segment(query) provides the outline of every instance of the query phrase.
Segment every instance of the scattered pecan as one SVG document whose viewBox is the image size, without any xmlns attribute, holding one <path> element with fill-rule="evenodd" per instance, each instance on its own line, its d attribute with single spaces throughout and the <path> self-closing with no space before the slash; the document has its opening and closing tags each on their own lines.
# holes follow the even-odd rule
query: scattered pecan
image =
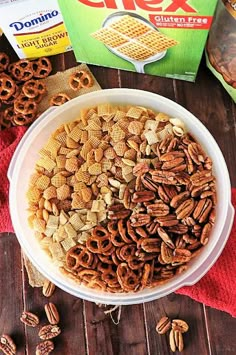
<svg viewBox="0 0 236 355">
<path fill-rule="evenodd" d="M 178 331 L 174 331 L 173 328 L 170 332 L 169 339 L 170 343 L 170 347 L 173 352 L 178 351 L 180 352 L 183 351 L 184 347 L 183 338 L 182 333 Z"/>
<path fill-rule="evenodd" d="M 51 353 L 54 349 L 54 343 L 50 340 L 45 340 L 47 341 L 41 342 L 41 343 L 37 345 L 36 350 L 36 355 L 47 355 Z"/>
<path fill-rule="evenodd" d="M 57 308 L 54 304 L 50 302 L 50 303 L 47 304 L 46 303 L 44 307 L 47 318 L 50 324 L 54 325 L 58 324 L 60 319 L 59 314 Z"/>
<path fill-rule="evenodd" d="M 167 317 L 162 317 L 159 321 L 156 326 L 156 331 L 160 334 L 164 334 L 169 330 L 171 329 L 171 320 Z"/>
<path fill-rule="evenodd" d="M 40 338 L 40 339 L 45 340 L 51 339 L 57 336 L 61 333 L 61 330 L 59 326 L 58 325 L 54 325 L 48 324 L 50 325 L 46 325 L 41 328 L 38 334 Z"/>
<path fill-rule="evenodd" d="M 42 291 L 43 295 L 46 297 L 51 297 L 55 290 L 56 286 L 50 281 L 46 279 L 43 286 Z"/>
<path fill-rule="evenodd" d="M 178 331 L 182 333 L 184 333 L 188 331 L 189 330 L 189 326 L 188 325 L 184 320 L 178 319 L 173 319 L 171 324 L 172 328 L 174 331 Z"/>
<path fill-rule="evenodd" d="M 12 355 L 16 354 L 16 346 L 14 342 L 10 336 L 5 334 L 2 334 L 0 338 L 0 349 L 4 354 L 8 355 Z"/>
<path fill-rule="evenodd" d="M 39 319 L 38 316 L 33 313 L 25 311 L 24 310 L 20 318 L 21 322 L 22 322 L 27 325 L 32 327 L 36 327 L 39 323 Z"/>
</svg>

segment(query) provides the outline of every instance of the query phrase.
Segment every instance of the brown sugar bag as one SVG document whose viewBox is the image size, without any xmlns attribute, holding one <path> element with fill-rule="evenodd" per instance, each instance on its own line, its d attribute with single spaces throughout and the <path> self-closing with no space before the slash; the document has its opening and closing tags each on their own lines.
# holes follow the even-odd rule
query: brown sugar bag
<svg viewBox="0 0 236 355">
<path fill-rule="evenodd" d="M 236 0 L 219 0 L 215 16 L 209 35 L 206 47 L 206 54 L 207 66 L 220 81 L 236 103 Z"/>
</svg>

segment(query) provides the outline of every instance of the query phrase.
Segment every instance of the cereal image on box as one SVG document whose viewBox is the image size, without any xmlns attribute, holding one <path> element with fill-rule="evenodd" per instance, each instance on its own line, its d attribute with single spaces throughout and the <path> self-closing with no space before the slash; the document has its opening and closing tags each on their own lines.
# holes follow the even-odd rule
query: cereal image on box
<svg viewBox="0 0 236 355">
<path fill-rule="evenodd" d="M 112 49 L 113 53 L 127 60 L 130 59 L 133 61 L 146 61 L 153 62 L 159 60 L 164 56 L 167 49 L 178 44 L 176 40 L 170 38 L 163 34 L 162 34 L 150 24 L 144 22 L 145 19 L 140 16 L 136 18 L 130 15 L 113 14 L 110 18 L 108 17 L 108 23 L 104 23 L 105 26 L 94 33 L 90 35 Z M 138 72 L 144 72 L 144 67 L 134 63 L 135 67 Z M 110 19 L 114 18 L 115 20 L 110 23 Z"/>
</svg>

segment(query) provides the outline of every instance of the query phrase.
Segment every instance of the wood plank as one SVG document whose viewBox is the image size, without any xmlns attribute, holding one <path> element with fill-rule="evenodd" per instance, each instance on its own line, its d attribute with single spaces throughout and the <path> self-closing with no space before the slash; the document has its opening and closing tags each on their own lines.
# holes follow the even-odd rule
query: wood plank
<svg viewBox="0 0 236 355">
<path fill-rule="evenodd" d="M 132 88 L 136 89 L 143 90 L 159 94 L 168 98 L 174 100 L 174 93 L 173 80 L 155 76 L 152 76 L 144 74 L 137 74 L 137 73 L 121 71 L 120 74 L 120 83 L 121 87 L 126 88 Z"/>
<path fill-rule="evenodd" d="M 209 338 L 212 351 L 212 355 L 230 355 L 235 354 L 236 350 L 235 324 L 235 319 L 228 314 L 224 312 L 218 311 L 210 307 L 206 307 L 207 327 L 208 325 Z"/>
<path fill-rule="evenodd" d="M 116 88 L 120 87 L 119 76 L 119 71 L 114 69 L 101 67 L 92 65 L 89 65 L 89 67 L 91 71 L 97 80 L 102 89 L 105 89 Z"/>
<path fill-rule="evenodd" d="M 150 354 L 160 355 L 164 354 L 166 355 L 174 353 L 170 350 L 169 341 L 169 333 L 160 336 L 156 331 L 156 325 L 162 316 L 167 316 L 173 319 L 184 319 L 189 325 L 189 331 L 183 335 L 185 348 L 181 354 L 185 355 L 194 354 L 209 354 L 209 349 L 207 339 L 207 335 L 205 323 L 203 306 L 186 296 L 181 296 L 173 293 L 168 296 L 155 301 L 146 303 L 144 306 L 147 331 L 147 336 L 150 350 Z"/>
<path fill-rule="evenodd" d="M 25 310 L 31 311 L 39 316 L 40 320 L 40 326 L 33 328 L 26 327 L 26 336 L 27 342 L 26 350 L 29 355 L 35 353 L 35 347 L 41 341 L 38 335 L 39 328 L 48 323 L 44 309 L 44 305 L 49 302 L 53 303 L 57 306 L 60 317 L 60 321 L 59 325 L 62 330 L 61 334 L 56 338 L 53 341 L 55 345 L 55 351 L 52 353 L 56 355 L 67 354 L 77 354 L 79 348 L 81 355 L 86 354 L 86 344 L 84 331 L 83 308 L 83 302 L 82 300 L 71 295 L 58 288 L 55 291 L 49 299 L 42 294 L 42 288 L 33 288 L 29 285 L 26 271 L 24 268 L 24 302 Z"/>
<path fill-rule="evenodd" d="M 95 304 L 90 302 L 85 302 L 86 324 L 86 329 L 88 341 L 88 351 L 89 355 L 93 355 L 97 354 L 102 355 L 122 355 L 126 354 L 133 355 L 146 355 L 148 352 L 146 341 L 143 310 L 142 305 L 122 306 L 121 315 L 121 319 L 118 325 L 114 325 L 109 315 L 104 315 L 104 310 L 113 306 L 105 307 L 99 307 Z"/>
<path fill-rule="evenodd" d="M 0 262 L 0 328 L 0 334 L 7 334 L 11 336 L 17 347 L 18 354 L 25 354 L 24 348 L 25 346 L 25 339 L 24 326 L 20 320 L 20 316 L 23 309 L 22 291 L 22 272 L 20 247 L 14 234 L 4 233 L 0 235 L 0 253 L 1 257 Z"/>
</svg>

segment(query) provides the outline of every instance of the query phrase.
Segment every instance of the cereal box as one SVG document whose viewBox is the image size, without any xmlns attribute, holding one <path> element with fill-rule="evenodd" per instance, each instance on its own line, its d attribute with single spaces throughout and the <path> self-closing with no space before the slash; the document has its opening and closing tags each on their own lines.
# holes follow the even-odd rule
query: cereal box
<svg viewBox="0 0 236 355">
<path fill-rule="evenodd" d="M 77 60 L 82 62 L 150 74 L 186 80 L 194 82 L 202 55 L 216 5 L 217 0 L 208 1 L 204 0 L 66 0 L 68 1 L 58 0 Z"/>
<path fill-rule="evenodd" d="M 17 54 L 20 58 L 34 58 L 53 55 L 67 51 L 72 49 L 70 42 L 57 1 L 58 0 L 42 0 L 38 1 L 30 0 L 0 0 L 0 26 L 6 36 Z"/>
</svg>

